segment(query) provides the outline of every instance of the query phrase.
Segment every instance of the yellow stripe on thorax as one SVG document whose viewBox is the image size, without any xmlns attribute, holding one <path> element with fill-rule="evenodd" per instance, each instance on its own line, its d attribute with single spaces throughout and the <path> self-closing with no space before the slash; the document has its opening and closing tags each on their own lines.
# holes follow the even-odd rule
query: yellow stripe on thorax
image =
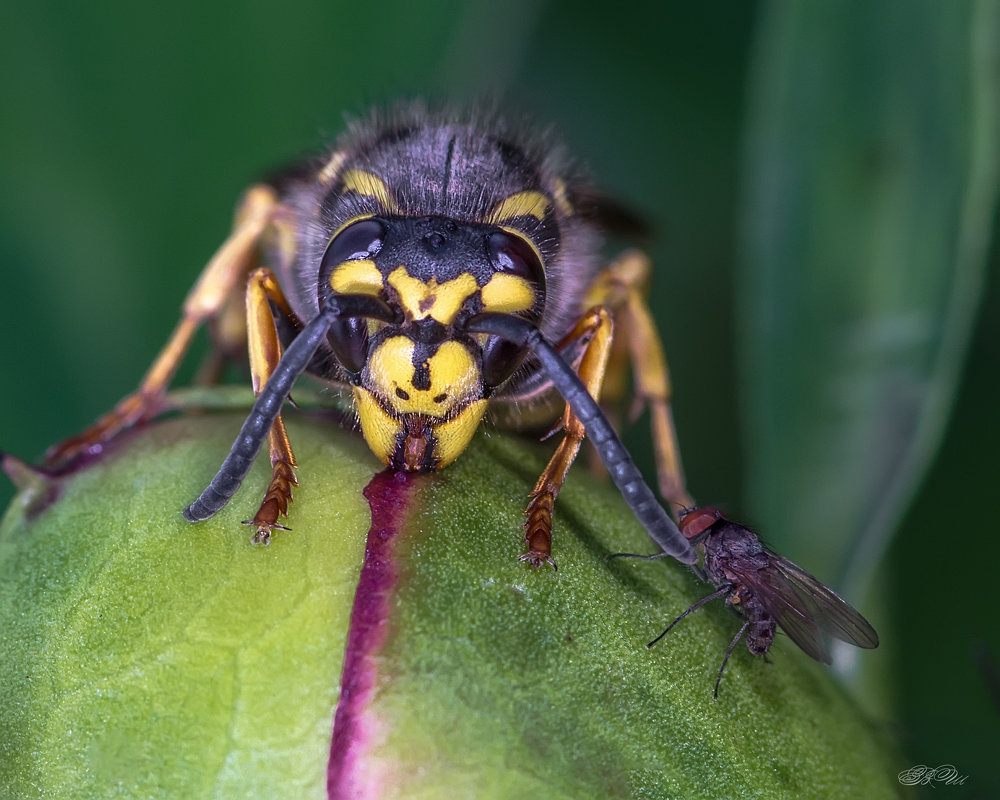
<svg viewBox="0 0 1000 800">
<path fill-rule="evenodd" d="M 318 179 L 320 183 L 325 185 L 330 183 L 336 179 L 347 158 L 346 152 L 342 151 L 336 151 L 331 156 L 329 160 L 320 170 L 318 174 Z"/>
<path fill-rule="evenodd" d="M 550 204 L 546 195 L 539 191 L 533 190 L 527 190 L 513 194 L 499 203 L 492 209 L 487 218 L 487 222 L 494 224 L 500 224 L 520 216 L 532 216 L 539 220 L 543 220 Z"/>
<path fill-rule="evenodd" d="M 390 211 L 394 209 L 395 205 L 385 181 L 373 173 L 361 170 L 353 169 L 344 172 L 342 177 L 343 191 L 345 193 L 352 191 L 364 196 L 373 198 L 383 209 Z"/>
<path fill-rule="evenodd" d="M 555 203 L 560 212 L 566 216 L 572 216 L 574 212 L 573 207 L 568 198 L 567 188 L 565 182 L 561 179 L 556 179 L 554 183 L 554 197 Z"/>
</svg>

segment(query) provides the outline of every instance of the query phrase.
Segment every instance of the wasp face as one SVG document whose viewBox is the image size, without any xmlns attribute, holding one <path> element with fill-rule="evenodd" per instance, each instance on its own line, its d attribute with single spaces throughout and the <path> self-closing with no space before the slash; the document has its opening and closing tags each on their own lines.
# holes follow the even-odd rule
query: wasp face
<svg viewBox="0 0 1000 800">
<path fill-rule="evenodd" d="M 362 430 L 374 454 L 398 470 L 422 471 L 446 466 L 465 449 L 482 419 L 490 392 L 515 369 L 522 356 L 519 348 L 508 347 L 496 338 L 466 334 L 463 323 L 477 314 L 491 311 L 537 318 L 544 303 L 544 278 L 539 257 L 525 238 L 494 225 L 461 221 L 445 216 L 404 217 L 383 215 L 349 223 L 331 239 L 321 266 L 321 294 L 374 294 L 398 312 L 399 324 L 342 322 L 330 329 L 329 344 L 350 376 Z"/>
</svg>

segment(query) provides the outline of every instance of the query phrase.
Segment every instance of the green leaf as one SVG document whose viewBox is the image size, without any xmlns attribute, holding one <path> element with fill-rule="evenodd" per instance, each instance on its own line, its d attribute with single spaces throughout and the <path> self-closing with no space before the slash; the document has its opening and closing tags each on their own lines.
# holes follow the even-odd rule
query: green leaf
<svg viewBox="0 0 1000 800">
<path fill-rule="evenodd" d="M 289 429 L 302 468 L 287 532 L 277 531 L 269 548 L 253 546 L 241 520 L 251 515 L 267 477 L 259 463 L 229 506 L 209 522 L 189 526 L 178 514 L 214 473 L 242 419 L 229 413 L 177 418 L 122 437 L 96 462 L 49 485 L 20 473 L 25 487 L 4 519 L 0 540 L 0 779 L 8 797 L 324 797 L 329 773 L 334 797 L 425 798 L 448 796 L 584 798 L 600 797 L 893 796 L 898 762 L 824 669 L 779 637 L 770 665 L 737 647 L 716 702 L 711 696 L 716 670 L 739 622 L 718 603 L 692 616 L 651 651 L 643 645 L 708 589 L 675 561 L 604 561 L 610 551 L 650 551 L 650 544 L 614 490 L 575 470 L 556 504 L 554 555 L 560 569 L 533 569 L 518 561 L 525 494 L 544 465 L 546 449 L 516 439 L 480 434 L 455 466 L 428 476 L 383 474 L 356 435 L 320 417 L 290 413 Z"/>
<path fill-rule="evenodd" d="M 828 574 L 849 597 L 861 594 L 939 445 L 952 404 L 981 292 L 997 196 L 1000 126 L 1000 8 L 993 2 L 941 3 L 936 2 L 876 3 L 853 0 L 841 3 L 770 2 L 765 6 L 755 51 L 747 137 L 743 259 L 739 291 L 746 398 L 748 501 L 776 547 L 814 565 L 829 564 Z"/>
</svg>

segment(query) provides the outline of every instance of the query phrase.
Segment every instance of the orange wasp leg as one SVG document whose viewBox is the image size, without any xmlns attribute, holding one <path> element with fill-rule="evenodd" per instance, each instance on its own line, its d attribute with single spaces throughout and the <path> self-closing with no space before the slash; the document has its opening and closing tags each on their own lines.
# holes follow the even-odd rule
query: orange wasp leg
<svg viewBox="0 0 1000 800">
<path fill-rule="evenodd" d="M 109 441 L 120 432 L 157 413 L 160 409 L 166 390 L 188 350 L 194 335 L 200 325 L 218 313 L 248 270 L 260 238 L 271 222 L 274 211 L 278 206 L 274 191 L 265 185 L 250 188 L 241 203 L 233 232 L 213 257 L 186 298 L 180 322 L 144 377 L 136 391 L 126 396 L 110 411 L 81 433 L 54 446 L 46 455 L 46 465 L 55 468 L 66 467 L 78 457 Z"/>
<path fill-rule="evenodd" d="M 262 267 L 251 273 L 247 286 L 246 309 L 249 358 L 254 392 L 258 396 L 281 358 L 281 348 L 271 308 L 272 303 L 290 319 L 295 317 L 270 269 Z M 254 518 L 243 522 L 256 528 L 252 541 L 259 544 L 268 544 L 272 529 L 288 529 L 277 522 L 279 518 L 287 516 L 288 505 L 292 498 L 292 487 L 299 485 L 295 476 L 296 463 L 282 418 L 279 413 L 272 425 L 268 439 L 272 477 L 264 498 Z"/>
<path fill-rule="evenodd" d="M 631 250 L 622 254 L 600 274 L 588 293 L 587 302 L 612 308 L 618 328 L 605 383 L 605 396 L 613 399 L 621 396 L 624 389 L 626 357 L 631 362 L 635 387 L 632 417 L 638 416 L 644 406 L 649 406 L 660 493 L 672 506 L 671 510 L 676 519 L 679 509 L 692 507 L 695 503 L 687 490 L 671 405 L 672 389 L 668 365 L 656 327 L 644 298 L 651 271 L 648 257 L 640 251 Z"/>
<path fill-rule="evenodd" d="M 519 558 L 537 567 L 544 563 L 555 564 L 551 557 L 552 513 L 555 500 L 578 453 L 586 430 L 567 405 L 561 423 L 564 436 L 531 493 L 531 499 L 526 509 L 525 538 L 529 551 Z M 577 372 L 592 397 L 598 400 L 613 339 L 613 320 L 607 309 L 597 306 L 586 313 L 559 345 L 560 351 L 569 343 L 586 337 L 590 339 L 583 354 Z"/>
</svg>

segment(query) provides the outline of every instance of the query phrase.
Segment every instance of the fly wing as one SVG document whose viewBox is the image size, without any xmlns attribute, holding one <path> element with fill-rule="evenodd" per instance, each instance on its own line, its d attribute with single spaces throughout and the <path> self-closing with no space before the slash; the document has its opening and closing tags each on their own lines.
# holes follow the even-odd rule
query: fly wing
<svg viewBox="0 0 1000 800">
<path fill-rule="evenodd" d="M 756 596 L 768 613 L 772 615 L 783 630 L 807 655 L 820 662 L 831 664 L 831 656 L 824 638 L 826 634 L 863 648 L 875 648 L 879 642 L 876 632 L 862 615 L 822 582 L 790 561 L 768 549 L 768 567 L 743 571 L 730 562 L 729 568 Z"/>
<path fill-rule="evenodd" d="M 825 633 L 855 646 L 868 649 L 877 647 L 879 642 L 877 633 L 871 625 L 859 612 L 823 583 L 792 562 L 776 554 L 770 553 L 773 569 L 785 578 L 788 586 L 801 601 L 821 630 Z"/>
<path fill-rule="evenodd" d="M 727 566 L 728 571 L 749 589 L 792 641 L 813 659 L 827 664 L 831 663 L 831 658 L 811 603 L 804 600 L 791 582 L 774 565 L 774 560 L 781 558 L 768 551 L 770 562 L 767 567 L 743 570 L 739 563 L 730 562 Z"/>
</svg>

